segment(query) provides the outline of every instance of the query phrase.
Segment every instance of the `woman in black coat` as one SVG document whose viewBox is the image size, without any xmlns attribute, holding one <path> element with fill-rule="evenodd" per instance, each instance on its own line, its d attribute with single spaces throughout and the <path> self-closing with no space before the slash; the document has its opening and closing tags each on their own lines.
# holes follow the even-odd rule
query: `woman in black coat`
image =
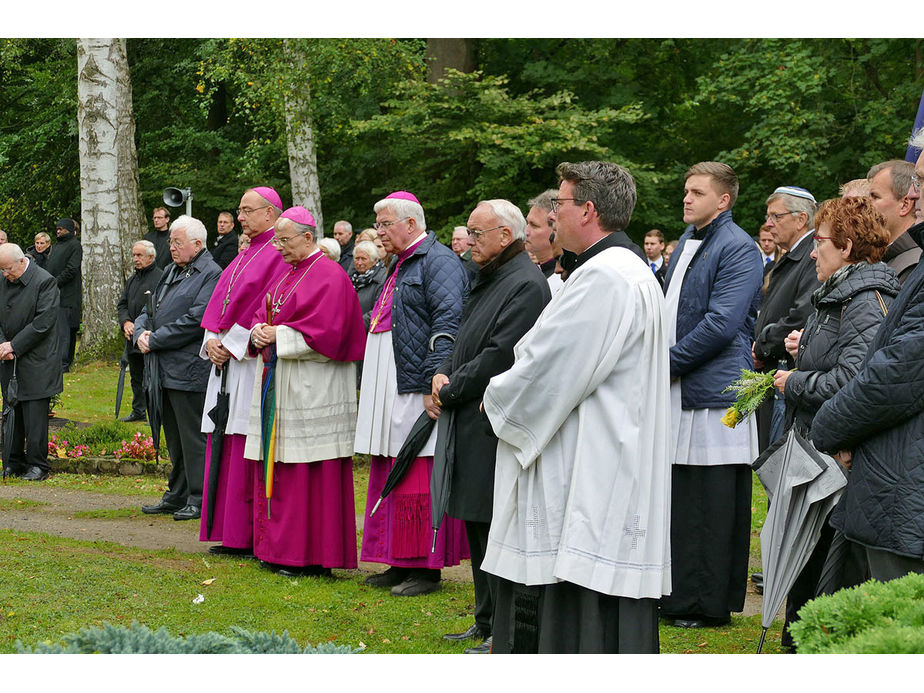
<svg viewBox="0 0 924 693">
<path fill-rule="evenodd" d="M 890 241 L 883 219 L 873 206 L 870 198 L 854 197 L 826 201 L 816 215 L 815 246 L 811 256 L 815 261 L 818 280 L 824 283 L 812 295 L 813 314 L 809 316 L 803 332 L 791 332 L 785 343 L 795 359 L 796 369 L 792 371 L 777 371 L 774 384 L 786 398 L 787 422 L 807 438 L 818 409 L 858 373 L 889 306 L 900 289 L 900 284 L 893 270 L 880 261 Z M 818 544 L 804 569 L 796 580 L 787 598 L 786 621 L 782 641 L 784 646 L 792 645 L 787 627 L 798 618 L 797 611 L 813 596 L 834 532 L 826 522 Z"/>
<path fill-rule="evenodd" d="M 368 330 L 369 324 L 369 314 L 384 284 L 386 277 L 386 268 L 380 260 L 378 248 L 370 241 L 359 241 L 353 249 L 353 259 L 354 269 L 351 273 L 350 277 L 359 299 L 365 325 Z"/>
</svg>

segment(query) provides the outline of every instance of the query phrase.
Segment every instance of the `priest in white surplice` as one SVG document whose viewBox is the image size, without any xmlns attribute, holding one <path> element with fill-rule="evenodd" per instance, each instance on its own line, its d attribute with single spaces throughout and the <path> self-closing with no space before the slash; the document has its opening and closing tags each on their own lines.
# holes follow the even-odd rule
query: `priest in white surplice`
<svg viewBox="0 0 924 693">
<path fill-rule="evenodd" d="M 636 200 L 635 183 L 627 170 L 607 162 L 562 163 L 557 170 L 561 182 L 551 215 L 561 244 L 578 255 L 577 265 L 529 332 L 516 344 L 514 366 L 491 380 L 484 397 L 484 410 L 498 438 L 493 517 L 483 569 L 499 577 L 494 619 L 493 652 L 612 652 L 655 653 L 659 651 L 657 599 L 670 592 L 670 465 L 671 453 L 668 344 L 662 310 L 662 291 L 639 249 L 622 230 L 628 224 Z"/>
</svg>

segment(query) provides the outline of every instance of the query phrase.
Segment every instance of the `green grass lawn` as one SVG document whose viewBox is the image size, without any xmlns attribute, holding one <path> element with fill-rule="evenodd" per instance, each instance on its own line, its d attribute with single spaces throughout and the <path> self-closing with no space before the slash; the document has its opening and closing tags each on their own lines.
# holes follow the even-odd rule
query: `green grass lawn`
<svg viewBox="0 0 924 693">
<path fill-rule="evenodd" d="M 110 543 L 80 541 L 0 529 L 0 652 L 15 652 L 17 639 L 29 647 L 43 641 L 58 641 L 64 634 L 105 622 L 128 625 L 134 620 L 156 629 L 164 625 L 173 635 L 214 631 L 228 634 L 232 624 L 254 631 L 287 631 L 301 644 L 331 641 L 380 653 L 460 653 L 466 645 L 448 643 L 441 634 L 463 630 L 471 624 L 474 601 L 471 583 L 445 581 L 442 591 L 419 598 L 392 598 L 387 591 L 364 586 L 362 571 L 334 571 L 334 578 L 285 579 L 260 569 L 255 561 L 173 551 L 147 551 Z M 95 362 L 66 375 L 66 390 L 57 414 L 69 419 L 91 423 L 111 421 L 117 366 Z M 734 616 L 729 627 L 689 631 L 661 625 L 661 651 L 667 653 L 754 653 L 760 636 L 760 615 L 749 617 Z M 56 474 L 44 483 L 49 487 L 133 496 L 158 497 L 165 488 L 165 479 L 152 477 L 112 477 L 97 475 Z M 751 562 L 759 565 L 759 531 L 766 513 L 766 496 L 755 478 L 752 520 Z M 369 464 L 359 458 L 354 467 L 356 511 L 363 513 Z M 132 509 L 84 513 L 86 517 L 147 520 Z M 0 513 L 27 508 L 33 501 L 16 499 L 0 502 Z M 764 652 L 779 652 L 780 623 L 768 635 Z M 193 603 L 200 593 L 205 601 Z"/>
</svg>

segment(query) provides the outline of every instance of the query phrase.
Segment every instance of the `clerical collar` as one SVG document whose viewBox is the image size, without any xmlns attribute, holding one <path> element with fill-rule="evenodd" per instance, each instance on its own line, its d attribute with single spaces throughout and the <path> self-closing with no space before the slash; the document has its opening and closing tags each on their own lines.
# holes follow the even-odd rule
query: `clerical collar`
<svg viewBox="0 0 924 693">
<path fill-rule="evenodd" d="M 403 260 L 410 256 L 415 251 L 422 241 L 426 239 L 428 233 L 424 231 L 413 240 L 405 250 L 398 253 L 399 260 Z"/>
<path fill-rule="evenodd" d="M 621 245 L 619 236 L 620 232 L 609 232 L 602 238 L 593 244 L 578 256 L 572 271 L 576 270 L 590 259 L 601 252 L 611 247 L 615 247 Z"/>
<path fill-rule="evenodd" d="M 556 262 L 556 258 L 553 256 L 551 259 L 543 263 L 538 263 L 538 267 L 546 278 L 550 277 L 554 273 Z"/>
</svg>

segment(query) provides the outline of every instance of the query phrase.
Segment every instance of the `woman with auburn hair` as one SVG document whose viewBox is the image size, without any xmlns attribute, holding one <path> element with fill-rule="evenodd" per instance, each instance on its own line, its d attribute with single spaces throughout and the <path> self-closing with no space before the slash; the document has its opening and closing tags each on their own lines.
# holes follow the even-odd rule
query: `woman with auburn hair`
<svg viewBox="0 0 924 693">
<path fill-rule="evenodd" d="M 880 261 L 890 241 L 883 218 L 868 197 L 849 197 L 824 201 L 815 217 L 814 247 L 811 256 L 815 260 L 817 276 L 822 285 L 813 293 L 814 314 L 809 316 L 804 330 L 791 332 L 786 339 L 786 348 L 795 359 L 795 371 L 776 371 L 774 384 L 785 397 L 788 423 L 807 439 L 814 418 L 820 406 L 857 374 L 863 364 L 869 347 L 901 284 L 893 270 Z M 815 589 L 835 531 L 826 522 L 815 550 L 794 584 L 787 598 L 786 619 L 782 640 L 784 647 L 792 647 L 789 625 L 798 619 L 797 612 L 809 600 L 816 596 Z M 864 581 L 866 575 L 865 560 L 855 560 L 841 576 L 844 587 Z M 843 464 L 849 467 L 849 461 L 838 459 Z M 861 550 L 853 555 L 862 556 Z"/>
</svg>

